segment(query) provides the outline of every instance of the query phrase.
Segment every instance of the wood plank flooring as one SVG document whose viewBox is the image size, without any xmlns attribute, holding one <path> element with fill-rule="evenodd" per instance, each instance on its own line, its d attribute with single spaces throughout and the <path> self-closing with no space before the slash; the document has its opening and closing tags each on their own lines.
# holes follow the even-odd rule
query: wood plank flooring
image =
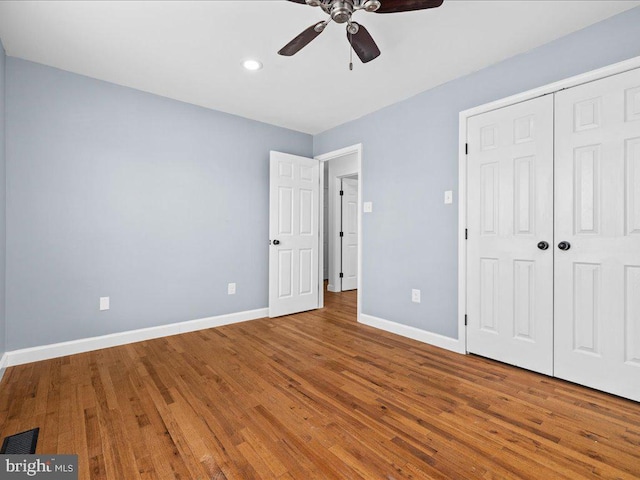
<svg viewBox="0 0 640 480">
<path fill-rule="evenodd" d="M 0 433 L 2 437 L 40 425 L 38 453 L 78 453 L 81 479 L 270 479 L 293 480 L 322 479 L 522 479 L 640 478 L 640 404 L 473 356 L 462 356 L 355 323 L 355 292 L 327 295 L 326 309 L 275 319 L 264 319 L 9 368 L 0 386 Z"/>
</svg>

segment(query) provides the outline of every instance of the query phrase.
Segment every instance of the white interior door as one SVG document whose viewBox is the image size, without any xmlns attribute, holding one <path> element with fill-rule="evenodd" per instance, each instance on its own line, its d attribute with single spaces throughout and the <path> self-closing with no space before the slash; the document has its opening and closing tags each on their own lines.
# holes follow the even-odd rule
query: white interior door
<svg viewBox="0 0 640 480">
<path fill-rule="evenodd" d="M 342 272 L 343 274 L 341 291 L 353 290 L 357 288 L 358 239 L 358 180 L 353 178 L 344 178 L 342 181 L 342 237 Z"/>
<path fill-rule="evenodd" d="M 269 316 L 274 317 L 317 308 L 319 295 L 318 255 L 319 247 L 319 161 L 312 159 L 272 151 L 270 155 L 270 211 L 269 298 Z"/>
<path fill-rule="evenodd" d="M 467 223 L 468 229 L 467 252 L 467 351 L 535 371 L 551 375 L 553 371 L 553 98 L 549 95 L 473 117 L 468 119 L 467 194 Z M 540 242 L 547 242 L 550 248 L 544 249 Z"/>
<path fill-rule="evenodd" d="M 330 216 L 329 207 L 329 193 L 328 182 L 325 180 L 323 191 L 323 251 L 324 255 L 323 262 L 323 279 L 328 281 L 329 277 L 329 220 Z M 327 162 L 323 162 L 327 165 Z"/>
<path fill-rule="evenodd" d="M 634 70 L 556 93 L 556 180 L 555 203 L 556 212 L 555 279 L 555 373 L 558 377 L 640 401 L 640 70 Z M 558 249 L 559 242 L 567 242 L 569 250 Z"/>
</svg>

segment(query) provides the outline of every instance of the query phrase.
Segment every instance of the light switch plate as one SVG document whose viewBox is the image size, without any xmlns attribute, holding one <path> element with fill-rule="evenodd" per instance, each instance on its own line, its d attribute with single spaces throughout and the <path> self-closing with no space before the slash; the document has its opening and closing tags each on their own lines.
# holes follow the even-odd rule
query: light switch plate
<svg viewBox="0 0 640 480">
<path fill-rule="evenodd" d="M 421 291 L 418 289 L 412 289 L 411 295 L 412 301 L 412 302 L 417 303 L 421 303 Z"/>
<path fill-rule="evenodd" d="M 371 213 L 373 210 L 372 202 L 364 202 L 363 207 L 364 212 L 367 213 Z"/>
<path fill-rule="evenodd" d="M 99 302 L 99 310 L 102 311 L 109 310 L 110 308 L 110 297 L 100 297 Z"/>
<path fill-rule="evenodd" d="M 444 196 L 444 203 L 447 204 L 452 204 L 453 202 L 453 192 L 451 191 L 445 191 Z"/>
<path fill-rule="evenodd" d="M 236 292 L 236 283 L 229 283 L 228 286 L 228 295 L 234 295 Z"/>
</svg>

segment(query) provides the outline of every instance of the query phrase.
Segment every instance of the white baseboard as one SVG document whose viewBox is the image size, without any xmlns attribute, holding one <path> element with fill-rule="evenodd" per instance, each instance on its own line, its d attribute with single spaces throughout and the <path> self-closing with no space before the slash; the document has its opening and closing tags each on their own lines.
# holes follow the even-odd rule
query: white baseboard
<svg viewBox="0 0 640 480">
<path fill-rule="evenodd" d="M 4 353 L 2 357 L 0 359 L 0 381 L 1 381 L 8 365 L 8 354 Z"/>
<path fill-rule="evenodd" d="M 10 351 L 5 353 L 1 364 L 7 367 L 101 349 L 162 337 L 211 328 L 267 317 L 269 309 L 264 308 L 254 310 L 234 313 L 177 323 L 122 332 L 100 336 Z"/>
<path fill-rule="evenodd" d="M 361 314 L 359 320 L 360 323 L 412 339 L 438 347 L 458 353 L 465 354 L 466 350 L 464 344 L 458 340 L 448 337 L 423 330 L 414 327 L 401 324 L 387 320 L 364 314 Z"/>
<path fill-rule="evenodd" d="M 337 293 L 341 291 L 334 286 L 335 285 L 329 284 L 327 286 L 327 290 L 330 292 L 332 292 Z"/>
</svg>

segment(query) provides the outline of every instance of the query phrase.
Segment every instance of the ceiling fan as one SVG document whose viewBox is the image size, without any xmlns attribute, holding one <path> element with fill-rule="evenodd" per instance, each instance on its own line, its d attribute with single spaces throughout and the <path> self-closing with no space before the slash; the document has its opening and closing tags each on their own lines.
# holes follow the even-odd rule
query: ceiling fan
<svg viewBox="0 0 640 480">
<path fill-rule="evenodd" d="M 285 56 L 292 56 L 302 49 L 318 36 L 332 20 L 340 24 L 346 23 L 347 37 L 352 48 L 364 64 L 380 56 L 380 50 L 366 28 L 358 23 L 352 21 L 352 16 L 356 11 L 363 10 L 367 12 L 384 13 L 393 13 L 427 9 L 439 7 L 444 0 L 287 0 L 295 3 L 304 4 L 314 7 L 320 7 L 330 18 L 310 26 L 284 46 L 277 54 Z"/>
</svg>

